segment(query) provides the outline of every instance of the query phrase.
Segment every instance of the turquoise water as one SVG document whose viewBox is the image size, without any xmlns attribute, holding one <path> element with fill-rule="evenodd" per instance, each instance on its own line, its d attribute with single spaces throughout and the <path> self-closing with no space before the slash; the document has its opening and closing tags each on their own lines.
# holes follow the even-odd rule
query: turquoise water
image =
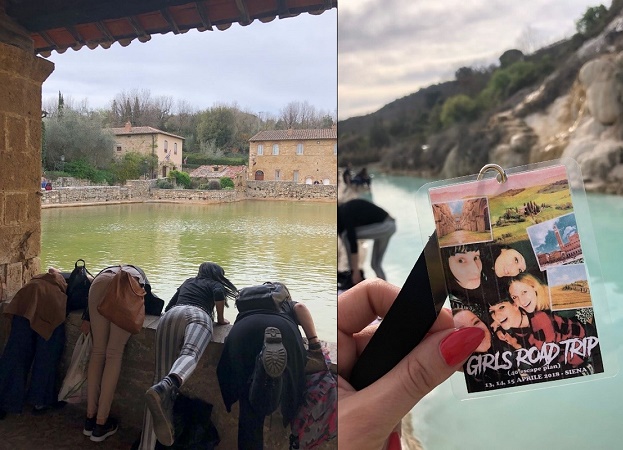
<svg viewBox="0 0 623 450">
<path fill-rule="evenodd" d="M 506 450 L 545 449 L 622 449 L 619 433 L 621 404 L 623 399 L 623 378 L 619 375 L 610 378 L 552 388 L 460 401 L 453 392 L 450 380 L 443 383 L 415 407 L 412 414 L 415 433 L 427 450 L 476 449 L 481 450 L 502 448 Z M 623 198 L 603 195 L 587 195 L 597 249 L 601 263 L 601 278 L 593 280 L 601 283 L 606 296 L 611 323 L 600 331 L 602 339 L 609 338 L 615 358 L 609 368 L 616 370 L 623 360 L 623 278 L 619 259 L 623 252 L 623 236 L 619 230 L 623 221 Z M 390 242 L 383 266 L 390 282 L 399 285 L 403 283 L 423 246 L 417 217 L 415 211 L 415 193 L 427 180 L 377 175 L 374 179 L 372 191 L 373 200 L 397 218 L 397 232 Z M 462 380 L 462 374 L 453 375 Z"/>
<path fill-rule="evenodd" d="M 154 292 L 167 302 L 186 278 L 196 275 L 200 262 L 216 261 L 225 269 L 226 275 L 238 288 L 268 281 L 281 281 L 287 285 L 294 299 L 305 303 L 313 315 L 320 339 L 336 342 L 336 293 L 335 286 L 336 262 L 335 203 L 270 201 L 246 201 L 227 204 L 210 205 L 160 204 L 152 203 L 42 209 L 42 267 L 54 266 L 70 272 L 76 259 L 83 258 L 94 275 L 104 267 L 121 262 L 140 266 L 145 270 Z M 225 317 L 233 322 L 238 311 L 232 306 L 225 310 Z"/>
</svg>

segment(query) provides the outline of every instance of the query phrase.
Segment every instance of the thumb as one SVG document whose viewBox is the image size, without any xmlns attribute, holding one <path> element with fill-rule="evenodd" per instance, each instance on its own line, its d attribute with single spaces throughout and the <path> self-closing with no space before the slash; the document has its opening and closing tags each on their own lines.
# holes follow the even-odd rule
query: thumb
<svg viewBox="0 0 623 450">
<path fill-rule="evenodd" d="M 485 334 L 481 328 L 473 327 L 465 327 L 458 329 L 443 331 L 432 334 L 423 341 L 392 370 L 376 382 L 366 388 L 366 396 L 378 410 L 386 412 L 381 420 L 386 421 L 390 429 L 397 423 L 426 395 L 461 367 L 464 362 L 478 346 L 484 338 Z"/>
</svg>

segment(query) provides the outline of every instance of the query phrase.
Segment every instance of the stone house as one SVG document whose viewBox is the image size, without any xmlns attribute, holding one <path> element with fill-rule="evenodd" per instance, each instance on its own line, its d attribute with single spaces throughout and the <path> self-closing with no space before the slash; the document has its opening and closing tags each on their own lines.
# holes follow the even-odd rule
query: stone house
<svg viewBox="0 0 623 450">
<path fill-rule="evenodd" d="M 166 178 L 171 170 L 176 170 L 182 167 L 182 161 L 183 143 L 185 138 L 147 126 L 133 127 L 130 122 L 127 122 L 123 128 L 112 128 L 108 129 L 115 135 L 115 146 L 113 153 L 115 158 L 120 158 L 125 154 L 130 152 L 148 155 L 156 155 L 158 159 L 158 167 L 151 168 L 152 178 Z"/>
<path fill-rule="evenodd" d="M 267 181 L 284 181 L 309 184 L 337 184 L 337 131 L 335 126 L 327 129 L 273 130 L 262 131 L 250 138 L 248 180 Z"/>
</svg>

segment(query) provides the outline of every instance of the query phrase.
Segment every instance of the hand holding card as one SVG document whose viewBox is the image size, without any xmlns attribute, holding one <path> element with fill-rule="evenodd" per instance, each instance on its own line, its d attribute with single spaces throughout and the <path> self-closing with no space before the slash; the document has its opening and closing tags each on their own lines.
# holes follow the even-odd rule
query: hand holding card
<svg viewBox="0 0 623 450">
<path fill-rule="evenodd" d="M 379 359 L 378 364 L 385 372 L 361 391 L 357 392 L 349 382 L 360 374 L 364 374 L 366 380 L 377 374 L 376 370 L 368 371 L 367 356 L 362 360 L 363 354 L 372 355 L 375 350 L 367 351 L 374 340 L 384 340 L 380 326 L 370 341 L 371 330 L 365 326 L 378 316 L 385 317 L 384 321 L 388 320 L 394 308 L 399 307 L 398 288 L 380 280 L 366 280 L 340 296 L 338 302 L 338 397 L 339 401 L 338 416 L 339 423 L 338 446 L 342 448 L 381 448 L 396 425 L 413 407 L 423 397 L 452 374 L 483 340 L 484 332 L 477 327 L 467 327 L 455 331 L 450 311 L 441 309 L 438 318 L 433 310 L 433 323 L 423 333 L 427 338 L 400 360 L 395 367 L 389 365 L 392 359 Z M 359 356 L 360 349 L 365 346 L 366 350 Z M 396 351 L 388 351 L 392 356 L 396 355 Z"/>
</svg>

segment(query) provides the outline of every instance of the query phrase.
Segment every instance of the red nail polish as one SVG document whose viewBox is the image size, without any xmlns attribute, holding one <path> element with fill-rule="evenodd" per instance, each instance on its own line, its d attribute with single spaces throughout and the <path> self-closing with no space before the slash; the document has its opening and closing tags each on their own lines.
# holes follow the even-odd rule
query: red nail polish
<svg viewBox="0 0 623 450">
<path fill-rule="evenodd" d="M 400 437 L 397 432 L 392 432 L 389 437 L 386 449 L 389 450 L 402 450 L 401 440 Z"/>
<path fill-rule="evenodd" d="M 478 346 L 483 340 L 485 335 L 483 330 L 477 327 L 466 327 L 455 330 L 442 340 L 439 346 L 440 351 L 443 358 L 448 366 L 454 366 L 464 361 Z"/>
</svg>

